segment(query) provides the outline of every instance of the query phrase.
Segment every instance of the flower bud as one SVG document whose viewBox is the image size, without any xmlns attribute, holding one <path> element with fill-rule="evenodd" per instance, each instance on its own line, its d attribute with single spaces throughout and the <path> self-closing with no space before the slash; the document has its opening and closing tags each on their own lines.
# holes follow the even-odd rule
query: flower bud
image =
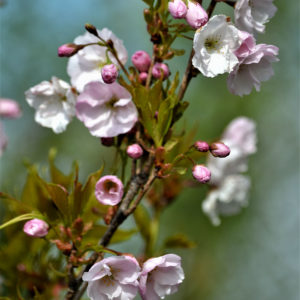
<svg viewBox="0 0 300 300">
<path fill-rule="evenodd" d="M 152 74 L 154 78 L 159 79 L 161 78 L 161 70 L 163 73 L 163 79 L 167 79 L 170 74 L 169 69 L 167 65 L 163 63 L 155 63 L 152 70 Z"/>
<path fill-rule="evenodd" d="M 116 79 L 118 76 L 118 71 L 117 67 L 113 64 L 109 64 L 104 66 L 101 71 L 102 78 L 104 82 L 104 83 L 108 84 L 112 84 Z"/>
<path fill-rule="evenodd" d="M 184 18 L 186 16 L 187 12 L 187 8 L 185 3 L 181 0 L 174 0 L 174 2 L 170 1 L 169 0 L 168 7 L 169 11 L 173 18 L 178 19 Z"/>
<path fill-rule="evenodd" d="M 19 106 L 17 102 L 13 100 L 4 98 L 0 98 L 0 115 L 1 117 L 12 118 L 17 118 L 21 116 L 21 111 Z"/>
<path fill-rule="evenodd" d="M 217 143 L 212 143 L 210 146 L 210 151 L 213 156 L 223 158 L 223 157 L 227 157 L 230 153 L 230 148 L 223 143 L 219 142 L 215 142 Z"/>
<path fill-rule="evenodd" d="M 143 150 L 140 145 L 136 144 L 132 144 L 127 147 L 127 152 L 128 156 L 134 159 L 136 159 L 140 158 L 143 154 Z"/>
<path fill-rule="evenodd" d="M 151 63 L 151 59 L 150 55 L 147 52 L 140 50 L 134 53 L 131 58 L 133 64 L 139 72 L 147 72 L 149 68 Z"/>
<path fill-rule="evenodd" d="M 211 176 L 211 174 L 210 170 L 206 167 L 202 165 L 195 165 L 192 170 L 193 176 L 195 179 L 201 183 L 206 183 L 210 180 Z"/>
<path fill-rule="evenodd" d="M 194 28 L 195 29 L 197 29 L 206 24 L 208 20 L 208 16 L 206 12 L 199 3 L 193 1 L 189 1 L 188 6 L 188 8 L 186 16 L 186 20 L 190 26 Z"/>
<path fill-rule="evenodd" d="M 199 140 L 200 141 L 197 141 L 194 143 L 194 147 L 200 152 L 205 152 L 209 151 L 209 144 L 207 142 Z"/>
<path fill-rule="evenodd" d="M 85 25 L 85 29 L 90 33 L 98 37 L 98 32 L 95 26 L 91 24 L 87 23 Z"/>
<path fill-rule="evenodd" d="M 149 74 L 145 72 L 141 72 L 139 75 L 139 82 L 143 84 L 145 84 L 147 80 L 148 75 Z"/>
<path fill-rule="evenodd" d="M 49 226 L 48 225 L 45 221 L 38 219 L 33 219 L 29 221 L 28 221 L 24 224 L 23 231 L 28 235 L 34 237 L 43 237 L 47 235 L 48 233 Z"/>
<path fill-rule="evenodd" d="M 67 44 L 65 44 L 59 47 L 58 50 L 58 56 L 61 57 L 70 57 L 74 55 L 80 50 L 84 48 L 84 45 L 78 45 L 71 43 Z"/>
<path fill-rule="evenodd" d="M 114 138 L 112 137 L 108 137 L 106 138 L 102 138 L 100 139 L 103 146 L 109 147 L 113 145 L 114 145 Z"/>
<path fill-rule="evenodd" d="M 105 205 L 114 205 L 118 204 L 121 200 L 123 196 L 123 184 L 118 177 L 112 175 L 108 175 L 100 178 L 95 187 L 95 195 L 97 200 L 101 203 Z"/>
</svg>

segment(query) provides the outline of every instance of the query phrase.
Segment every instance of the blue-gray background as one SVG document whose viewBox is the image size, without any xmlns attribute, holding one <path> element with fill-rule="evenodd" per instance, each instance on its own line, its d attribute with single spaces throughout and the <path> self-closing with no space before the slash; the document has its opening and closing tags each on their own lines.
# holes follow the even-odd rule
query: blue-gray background
<svg viewBox="0 0 300 300">
<path fill-rule="evenodd" d="M 275 1 L 278 11 L 274 19 L 268 24 L 266 34 L 258 37 L 258 42 L 274 44 L 280 47 L 280 62 L 274 66 L 276 76 L 263 85 L 260 93 L 253 92 L 250 96 L 241 98 L 230 95 L 226 88 L 226 77 L 211 79 L 196 78 L 185 96 L 191 103 L 186 116 L 186 123 L 190 126 L 197 124 L 199 138 L 212 138 L 221 134 L 224 127 L 236 116 L 245 115 L 254 119 L 258 124 L 259 152 L 251 158 L 250 171 L 253 181 L 251 193 L 250 206 L 238 216 L 223 220 L 221 227 L 213 228 L 201 211 L 201 204 L 204 194 L 199 190 L 187 189 L 163 216 L 160 239 L 175 232 L 184 232 L 197 243 L 197 248 L 178 252 L 183 258 L 186 279 L 178 294 L 168 298 L 175 299 L 234 300 L 249 299 L 270 300 L 299 299 L 299 143 L 298 135 L 299 125 L 299 35 L 298 1 Z M 0 96 L 16 99 L 22 107 L 23 117 L 15 121 L 3 121 L 9 140 L 7 151 L 0 159 L 0 190 L 18 194 L 24 181 L 25 173 L 23 158 L 40 163 L 46 162 L 49 147 L 56 146 L 59 151 L 59 163 L 65 171 L 74 159 L 79 160 L 82 177 L 99 167 L 103 160 L 110 161 L 109 152 L 98 143 L 78 121 L 74 121 L 64 134 L 57 135 L 35 123 L 33 118 L 34 112 L 24 101 L 24 90 L 55 75 L 68 81 L 66 70 L 66 60 L 57 57 L 56 52 L 59 45 L 71 41 L 78 35 L 84 33 L 83 26 L 86 22 L 94 24 L 99 28 L 108 27 L 119 37 L 123 39 L 130 55 L 138 49 L 150 50 L 151 45 L 143 23 L 142 10 L 144 6 L 141 0 L 50 0 L 6 0 L 7 4 L 0 8 L 1 43 L 0 68 Z M 184 70 L 187 56 L 176 59 L 170 66 L 174 74 L 177 69 Z M 122 247 L 127 251 L 141 246 L 138 238 Z M 221 3 L 216 12 L 226 11 L 229 15 L 231 10 Z M 190 48 L 189 42 L 183 41 L 181 47 Z"/>
</svg>

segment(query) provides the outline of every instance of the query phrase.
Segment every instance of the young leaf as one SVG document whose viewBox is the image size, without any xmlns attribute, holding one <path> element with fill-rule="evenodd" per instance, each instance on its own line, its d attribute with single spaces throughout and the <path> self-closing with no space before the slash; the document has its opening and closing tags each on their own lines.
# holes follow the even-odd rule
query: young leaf
<svg viewBox="0 0 300 300">
<path fill-rule="evenodd" d="M 32 213 L 24 214 L 14 218 L 5 223 L 1 225 L 0 226 L 0 230 L 1 230 L 6 227 L 22 221 L 28 220 L 36 218 L 43 218 L 43 217 L 40 213 L 36 212 L 34 214 L 34 212 Z"/>
<path fill-rule="evenodd" d="M 181 234 L 177 234 L 168 238 L 165 240 L 163 245 L 164 249 L 171 248 L 192 248 L 196 246 L 196 244 L 188 239 L 185 235 Z"/>
</svg>

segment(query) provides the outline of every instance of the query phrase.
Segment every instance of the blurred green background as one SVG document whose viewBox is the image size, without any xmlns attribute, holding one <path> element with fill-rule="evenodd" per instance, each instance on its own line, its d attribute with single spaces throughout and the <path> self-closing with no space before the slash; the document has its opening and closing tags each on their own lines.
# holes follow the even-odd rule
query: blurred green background
<svg viewBox="0 0 300 300">
<path fill-rule="evenodd" d="M 178 293 L 169 299 L 239 300 L 243 299 L 276 300 L 295 300 L 300 298 L 299 285 L 299 136 L 299 25 L 299 0 L 275 1 L 278 11 L 274 19 L 268 24 L 266 34 L 258 36 L 258 42 L 277 45 L 280 49 L 280 62 L 274 65 L 275 75 L 269 82 L 263 84 L 261 92 L 242 98 L 231 95 L 226 89 L 226 75 L 211 79 L 199 77 L 193 81 L 185 97 L 191 102 L 185 117 L 186 123 L 190 127 L 196 124 L 198 128 L 197 138 L 211 139 L 221 134 L 224 127 L 234 118 L 240 115 L 248 116 L 257 122 L 259 139 L 258 153 L 250 159 L 250 173 L 253 183 L 249 207 L 237 216 L 224 219 L 220 227 L 214 228 L 202 213 L 201 208 L 204 192 L 199 189 L 186 189 L 176 202 L 163 214 L 160 239 L 175 232 L 185 233 L 198 244 L 196 249 L 177 251 L 182 255 L 186 278 Z M 46 165 L 48 151 L 53 145 L 59 150 L 58 163 L 66 171 L 73 160 L 79 160 L 82 178 L 99 167 L 103 160 L 108 164 L 112 158 L 109 150 L 102 147 L 97 139 L 90 136 L 86 128 L 77 120 L 72 121 L 65 133 L 58 135 L 34 122 L 34 112 L 25 102 L 24 91 L 43 80 L 48 80 L 54 75 L 68 81 L 66 70 L 67 60 L 58 58 L 56 54 L 59 45 L 72 41 L 78 35 L 84 33 L 83 26 L 88 21 L 99 28 L 108 27 L 123 40 L 130 56 L 137 50 L 142 49 L 150 51 L 151 47 L 144 25 L 142 11 L 145 6 L 141 0 L 81 0 L 8 0 L 0 10 L 1 50 L 0 61 L 0 96 L 18 100 L 24 113 L 20 120 L 4 121 L 5 130 L 9 139 L 7 150 L 0 159 L 0 190 L 18 195 L 24 182 L 26 171 L 23 163 L 24 159 Z M 170 63 L 171 71 L 184 70 L 187 59 L 187 54 Z M 141 240 L 137 237 L 131 242 L 120 246 L 125 252 L 141 248 Z M 231 9 L 220 3 L 216 12 L 224 11 L 232 16 Z M 176 44 L 188 50 L 191 46 L 190 41 L 181 41 Z"/>
</svg>

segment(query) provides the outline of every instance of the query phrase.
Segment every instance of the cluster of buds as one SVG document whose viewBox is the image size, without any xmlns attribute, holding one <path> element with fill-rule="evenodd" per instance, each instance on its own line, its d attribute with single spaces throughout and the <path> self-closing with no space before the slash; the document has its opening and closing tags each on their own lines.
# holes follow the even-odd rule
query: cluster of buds
<svg viewBox="0 0 300 300">
<path fill-rule="evenodd" d="M 175 0 L 169 2 L 168 6 L 170 14 L 176 19 L 180 19 L 185 18 L 188 24 L 195 29 L 197 29 L 206 24 L 208 20 L 208 16 L 207 13 L 198 2 L 190 0 L 188 2 L 188 6 L 184 1 L 180 0 Z"/>
</svg>

